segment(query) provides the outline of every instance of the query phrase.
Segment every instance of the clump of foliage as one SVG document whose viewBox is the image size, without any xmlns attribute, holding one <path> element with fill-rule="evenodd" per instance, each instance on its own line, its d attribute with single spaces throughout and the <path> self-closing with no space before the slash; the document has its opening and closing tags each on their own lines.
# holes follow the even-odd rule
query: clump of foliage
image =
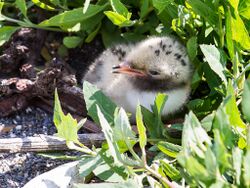
<svg viewBox="0 0 250 188">
<path fill-rule="evenodd" d="M 101 34 L 105 47 L 117 42 L 136 41 L 144 38 L 148 35 L 177 35 L 187 47 L 188 55 L 194 66 L 194 73 L 192 81 L 192 97 L 186 106 L 190 112 L 186 115 L 182 133 L 182 139 L 172 138 L 164 128 L 160 118 L 161 110 L 168 97 L 159 93 L 151 110 L 138 106 L 137 113 L 137 124 L 139 137 L 132 131 L 126 113 L 121 109 L 117 109 L 115 104 L 108 100 L 100 91 L 86 83 L 84 87 L 84 94 L 89 114 L 95 122 L 101 125 L 107 141 L 100 149 L 89 149 L 79 143 L 77 137 L 78 123 L 69 115 L 65 116 L 60 109 L 57 101 L 55 111 L 55 123 L 58 128 L 59 136 L 65 138 L 69 146 L 82 151 L 88 155 L 81 160 L 80 174 L 87 179 L 93 174 L 105 182 L 115 182 L 125 186 L 151 185 L 153 187 L 171 186 L 214 187 L 250 187 L 250 135 L 249 131 L 250 113 L 250 83 L 249 73 L 250 39 L 249 35 L 250 25 L 250 4 L 249 0 L 153 0 L 130 1 L 126 0 L 101 0 L 93 1 L 85 0 L 84 5 L 81 1 L 51 0 L 43 1 L 37 0 L 27 1 L 21 0 L 0 1 L 0 45 L 4 44 L 16 30 L 22 27 L 29 27 L 69 33 L 64 38 L 63 42 L 66 47 L 73 48 L 83 43 L 92 41 L 95 36 Z M 32 11 L 33 7 L 40 7 L 48 14 L 48 18 L 38 24 L 36 17 Z M 150 158 L 148 154 L 146 146 L 153 145 L 149 150 L 155 152 L 157 156 Z M 134 150 L 137 143 L 140 147 L 140 152 Z M 181 125 L 172 125 L 177 129 L 182 129 Z M 85 185 L 76 185 L 81 188 Z M 118 184 L 111 184 L 110 187 Z"/>
<path fill-rule="evenodd" d="M 94 187 L 141 187 L 145 186 L 158 187 L 184 187 L 188 185 L 194 187 L 250 187 L 250 128 L 236 126 L 231 123 L 227 108 L 234 109 L 235 105 L 231 94 L 224 98 L 223 102 L 217 110 L 207 116 L 200 122 L 192 111 L 186 115 L 183 127 L 182 142 L 181 146 L 170 142 L 168 138 L 163 135 L 157 135 L 158 130 L 148 135 L 146 134 L 146 130 L 150 130 L 151 125 L 163 132 L 165 128 L 157 126 L 161 124 L 161 110 L 168 96 L 162 94 L 158 94 L 155 99 L 155 103 L 152 107 L 152 112 L 143 110 L 139 104 L 136 113 L 136 123 L 138 131 L 138 137 L 131 127 L 128 116 L 122 108 L 119 108 L 94 86 L 85 81 L 83 89 L 86 103 L 89 114 L 96 123 L 100 124 L 105 137 L 107 141 L 101 148 L 96 148 L 90 149 L 80 143 L 77 137 L 78 123 L 69 115 L 64 115 L 56 91 L 55 102 L 54 121 L 58 131 L 58 136 L 65 139 L 69 148 L 84 152 L 86 155 L 81 158 L 79 165 L 79 173 L 81 178 L 88 180 L 95 176 L 106 183 L 93 184 Z M 250 81 L 246 81 L 243 93 L 243 102 L 249 103 L 250 97 Z M 151 113 L 153 121 L 149 124 L 145 124 L 149 117 L 147 113 Z M 76 184 L 73 186 L 81 188 L 90 186 L 86 184 Z M 148 152 L 154 152 L 154 156 L 150 155 L 148 157 Z M 209 137 L 208 131 L 213 135 Z M 156 134 L 159 139 L 154 139 Z M 243 110 L 249 113 L 249 109 Z M 139 148 L 135 146 L 139 144 Z M 147 148 L 150 144 L 151 148 Z"/>
</svg>

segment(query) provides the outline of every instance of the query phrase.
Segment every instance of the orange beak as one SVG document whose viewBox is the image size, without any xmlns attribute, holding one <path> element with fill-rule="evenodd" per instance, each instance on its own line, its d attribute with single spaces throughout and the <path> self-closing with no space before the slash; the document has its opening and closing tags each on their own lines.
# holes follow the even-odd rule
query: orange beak
<svg viewBox="0 0 250 188">
<path fill-rule="evenodd" d="M 131 76 L 135 76 L 144 77 L 148 75 L 144 72 L 144 71 L 132 68 L 125 62 L 126 63 L 122 63 L 118 65 L 112 67 L 113 70 L 112 73 L 119 73 L 126 74 Z"/>
</svg>

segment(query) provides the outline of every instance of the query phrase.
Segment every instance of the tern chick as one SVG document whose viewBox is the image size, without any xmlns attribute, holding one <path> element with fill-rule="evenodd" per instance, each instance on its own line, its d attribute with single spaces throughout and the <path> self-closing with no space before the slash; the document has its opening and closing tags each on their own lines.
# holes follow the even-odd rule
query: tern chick
<svg viewBox="0 0 250 188">
<path fill-rule="evenodd" d="M 152 37 L 132 45 L 118 45 L 104 51 L 89 68 L 83 79 L 88 81 L 97 86 L 119 106 L 123 107 L 126 111 L 130 112 L 134 115 L 136 111 L 136 107 L 138 103 L 149 109 L 154 102 L 156 94 L 160 92 L 168 94 L 168 99 L 163 110 L 163 116 L 165 116 L 180 110 L 186 102 L 189 97 L 192 71 L 192 67 L 187 55 L 186 49 L 176 38 L 168 36 L 164 36 L 162 37 Z"/>
</svg>

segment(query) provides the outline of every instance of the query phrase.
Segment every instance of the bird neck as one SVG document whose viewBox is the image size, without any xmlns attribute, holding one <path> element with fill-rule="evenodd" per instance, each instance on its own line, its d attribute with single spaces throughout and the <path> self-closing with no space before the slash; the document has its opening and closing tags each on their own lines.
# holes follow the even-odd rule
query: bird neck
<svg viewBox="0 0 250 188">
<path fill-rule="evenodd" d="M 184 82 L 178 82 L 173 80 L 167 79 L 159 79 L 147 78 L 143 78 L 129 77 L 129 78 L 136 89 L 143 91 L 157 91 L 161 92 L 171 90 L 182 88 L 186 87 L 189 83 L 182 81 Z"/>
</svg>

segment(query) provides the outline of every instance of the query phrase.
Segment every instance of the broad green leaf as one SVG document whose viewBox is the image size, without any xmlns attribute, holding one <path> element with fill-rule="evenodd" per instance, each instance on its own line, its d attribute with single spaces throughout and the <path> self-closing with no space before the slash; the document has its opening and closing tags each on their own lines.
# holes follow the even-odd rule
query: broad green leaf
<svg viewBox="0 0 250 188">
<path fill-rule="evenodd" d="M 89 43 L 95 38 L 99 31 L 102 25 L 103 24 L 99 23 L 95 30 L 89 34 L 87 38 L 85 40 L 86 43 Z"/>
<path fill-rule="evenodd" d="M 204 182 L 209 182 L 213 179 L 208 172 L 203 164 L 202 164 L 198 161 L 199 160 L 195 158 L 191 156 L 191 157 L 186 158 L 186 163 L 185 167 L 191 176 L 199 182 L 201 181 Z"/>
<path fill-rule="evenodd" d="M 223 65 L 224 63 L 222 59 L 222 57 L 219 50 L 213 45 L 209 45 L 201 44 L 200 47 L 204 55 L 206 60 L 211 68 L 222 80 L 226 85 L 227 81 L 226 77 L 224 73 L 224 69 Z"/>
<path fill-rule="evenodd" d="M 215 116 L 215 112 L 212 112 L 212 113 L 208 115 L 201 120 L 201 124 L 204 129 L 208 132 L 211 131 L 213 123 L 213 121 Z"/>
<path fill-rule="evenodd" d="M 104 114 L 104 116 L 111 125 L 113 125 L 114 121 L 114 114 L 116 107 L 116 105 L 107 97 L 95 86 L 86 81 L 84 81 L 83 86 L 83 92 L 87 110 L 88 110 L 88 115 L 97 123 L 99 123 L 99 119 L 97 113 L 96 105 L 98 105 L 101 109 L 101 110 Z"/>
<path fill-rule="evenodd" d="M 127 148 L 131 150 L 133 150 L 133 147 L 136 142 L 136 140 L 135 133 L 133 132 L 129 122 L 128 116 L 123 108 L 120 108 L 116 114 L 115 112 L 114 125 L 115 125 L 113 129 L 113 137 L 117 143 L 121 144 L 123 144 L 118 142 L 124 142 Z"/>
<path fill-rule="evenodd" d="M 54 101 L 55 101 L 54 104 L 53 120 L 53 121 L 56 127 L 60 125 L 62 121 L 62 116 L 64 116 L 64 114 L 62 110 L 61 104 L 60 103 L 58 94 L 57 89 L 55 90 Z"/>
<path fill-rule="evenodd" d="M 129 188 L 127 187 L 132 188 L 137 188 L 142 187 L 137 184 L 139 183 L 131 179 L 129 179 L 129 180 L 117 183 L 99 183 L 83 184 L 74 184 L 74 188 Z"/>
<path fill-rule="evenodd" d="M 241 47 L 247 50 L 249 50 L 250 48 L 250 39 L 249 34 L 238 12 L 238 6 L 237 6 L 239 1 L 237 0 L 229 0 L 229 1 L 234 8 L 233 12 L 231 14 L 231 11 L 227 10 L 229 12 L 226 14 L 227 18 L 226 19 L 230 20 L 230 24 L 232 33 L 232 39 L 237 42 L 238 42 Z"/>
<path fill-rule="evenodd" d="M 100 155 L 99 153 L 98 155 L 97 155 L 93 157 L 84 157 L 80 160 L 78 166 L 77 164 L 78 168 L 79 175 L 82 179 L 83 178 L 87 176 L 91 173 L 92 173 L 94 169 L 96 169 L 102 162 L 103 164 L 103 160 Z"/>
<path fill-rule="evenodd" d="M 243 151 L 236 147 L 237 148 L 233 148 L 232 152 L 233 166 L 235 173 L 236 184 L 239 186 L 240 186 L 240 181 L 242 169 L 242 159 Z"/>
<path fill-rule="evenodd" d="M 249 79 L 245 81 L 243 93 L 242 101 L 241 105 L 242 103 L 242 110 L 245 117 L 248 122 L 250 123 L 250 79 Z"/>
<path fill-rule="evenodd" d="M 225 108 L 221 107 L 220 106 L 216 112 L 214 119 L 213 126 L 214 129 L 218 129 L 222 134 L 221 133 L 221 138 L 226 146 L 231 148 L 233 143 L 233 136 L 234 136 L 232 132 L 232 128 L 229 121 L 229 118 L 226 112 Z"/>
<path fill-rule="evenodd" d="M 105 163 L 102 164 L 97 166 L 98 167 L 94 169 L 93 172 L 95 175 L 96 176 L 102 180 L 106 182 L 121 182 L 125 180 L 119 175 L 112 170 L 110 165 L 109 165 Z"/>
<path fill-rule="evenodd" d="M 234 48 L 234 46 L 232 34 L 232 28 L 231 21 L 232 23 L 231 18 L 232 20 L 230 10 L 229 8 L 225 13 L 226 17 L 226 20 L 225 24 L 226 28 L 226 38 L 227 46 L 231 60 L 233 60 L 235 55 Z"/>
<path fill-rule="evenodd" d="M 213 130 L 214 134 L 214 147 L 213 149 L 217 160 L 219 165 L 220 172 L 223 174 L 228 167 L 229 169 L 231 165 L 229 161 L 229 154 L 225 145 L 221 137 L 222 134 L 223 136 L 223 133 L 219 133 L 221 132 L 217 129 L 215 129 Z"/>
<path fill-rule="evenodd" d="M 165 154 L 173 158 L 176 158 L 177 154 L 181 151 L 182 147 L 178 145 L 170 143 L 171 142 L 166 142 L 160 141 L 157 145 L 158 148 Z"/>
<path fill-rule="evenodd" d="M 81 37 L 75 36 L 67 36 L 69 37 L 64 37 L 63 40 L 63 44 L 68 48 L 74 48 L 78 46 L 82 41 L 83 39 Z"/>
<path fill-rule="evenodd" d="M 79 142 L 78 138 L 78 134 L 77 133 L 79 128 L 78 125 L 77 120 L 73 118 L 70 114 L 65 115 L 62 110 L 58 95 L 57 90 L 55 92 L 55 96 L 54 115 L 54 123 L 57 129 L 57 136 L 66 140 L 66 142 L 67 142 L 71 141 L 80 145 L 83 145 Z"/>
<path fill-rule="evenodd" d="M 141 150 L 145 150 L 145 147 L 147 143 L 147 140 L 146 129 L 143 122 L 143 119 L 140 105 L 137 105 L 136 114 L 136 123 L 139 135 L 139 142 Z"/>
<path fill-rule="evenodd" d="M 141 1 L 140 12 L 140 19 L 144 18 L 148 13 L 149 11 L 150 1 L 148 0 L 141 0 L 140 3 Z"/>
<path fill-rule="evenodd" d="M 249 20 L 250 18 L 250 10 L 249 12 L 250 8 L 250 1 L 248 0 L 240 0 L 238 8 L 239 14 L 245 18 Z"/>
<path fill-rule="evenodd" d="M 121 27 L 125 27 L 126 25 L 126 27 L 134 25 L 135 22 L 128 19 L 122 15 L 116 12 L 110 11 L 105 11 L 104 13 L 112 22 L 114 24 Z"/>
<path fill-rule="evenodd" d="M 229 118 L 230 124 L 241 129 L 245 129 L 246 127 L 245 123 L 242 121 L 240 112 L 239 111 L 236 102 L 235 96 L 234 89 L 232 85 L 231 81 L 230 81 L 227 88 L 227 97 L 224 101 L 224 105 L 226 109 L 226 112 Z"/>
<path fill-rule="evenodd" d="M 108 5 L 109 4 L 105 4 L 101 6 L 99 5 L 89 5 L 89 6 L 85 14 L 83 12 L 82 6 L 81 8 L 77 8 L 69 11 L 66 11 L 62 13 L 52 17 L 51 18 L 40 23 L 38 24 L 41 26 L 54 26 L 65 27 L 70 25 L 72 26 L 76 24 L 94 16 L 100 12 L 102 12 Z"/>
<path fill-rule="evenodd" d="M 94 174 L 102 180 L 110 182 L 120 182 L 127 179 L 128 177 L 128 173 L 126 167 L 123 165 L 115 165 L 114 162 L 113 157 L 109 151 L 104 151 L 106 152 L 100 153 L 100 154 L 104 162 L 96 168 L 93 172 Z"/>
<path fill-rule="evenodd" d="M 206 132 L 202 127 L 199 121 L 192 111 L 190 111 L 188 115 L 186 115 L 184 123 L 183 131 L 182 136 L 182 146 L 185 153 L 190 153 L 190 151 L 195 153 L 202 158 L 204 158 L 204 152 L 206 149 L 206 145 L 211 145 L 211 141 L 209 136 L 208 136 Z"/>
<path fill-rule="evenodd" d="M 246 187 L 250 187 L 250 161 L 249 163 L 250 159 L 250 149 L 248 149 L 246 155 L 245 154 L 243 161 L 244 159 L 243 164 L 244 170 L 245 170 L 243 175 L 244 181 Z"/>
<path fill-rule="evenodd" d="M 219 172 L 218 166 L 215 155 L 214 154 L 210 148 L 208 147 L 206 152 L 205 153 L 205 162 L 206 168 L 208 172 L 212 178 L 216 179 L 216 177 Z"/>
<path fill-rule="evenodd" d="M 214 29 L 219 28 L 218 26 L 219 22 L 218 23 L 219 18 L 217 13 L 215 13 L 215 11 L 209 4 L 204 2 L 200 0 L 186 0 L 193 9 L 193 11 L 203 17 Z"/>
<path fill-rule="evenodd" d="M 27 17 L 27 8 L 25 0 L 16 0 L 15 3 L 16 5 L 20 10 L 26 19 Z"/>
<path fill-rule="evenodd" d="M 32 0 L 33 3 L 37 6 L 41 8 L 46 10 L 53 11 L 55 10 L 55 8 L 49 5 L 44 3 L 43 1 L 37 0 Z"/>
<path fill-rule="evenodd" d="M 180 180 L 181 178 L 180 172 L 174 167 L 174 165 L 169 164 L 169 162 L 165 159 L 161 160 L 160 159 L 160 164 L 163 168 L 163 170 L 166 174 L 167 176 L 171 178 L 171 180 L 176 181 Z"/>
<path fill-rule="evenodd" d="M 187 45 L 187 49 L 188 55 L 191 61 L 193 61 L 195 58 L 197 54 L 197 50 L 198 46 L 197 41 L 197 37 L 195 36 L 196 37 L 192 37 L 188 40 Z"/>
<path fill-rule="evenodd" d="M 122 4 L 120 0 L 109 0 L 111 4 L 113 11 L 123 16 L 127 19 L 129 20 L 131 16 L 131 13 L 129 13 L 128 9 Z"/>
<path fill-rule="evenodd" d="M 142 105 L 141 109 L 143 117 L 143 120 L 145 124 L 149 134 L 152 136 L 150 137 L 154 137 L 156 138 L 158 137 L 155 127 L 155 117 L 153 113 L 144 107 Z"/>
<path fill-rule="evenodd" d="M 159 14 L 170 4 L 174 2 L 174 0 L 152 0 L 152 3 L 154 7 L 158 10 L 158 14 Z"/>
<path fill-rule="evenodd" d="M 19 29 L 19 27 L 5 26 L 4 26 L 0 28 L 0 46 L 1 46 L 10 39 L 10 38 L 14 32 L 18 29 Z"/>
<path fill-rule="evenodd" d="M 143 107 L 142 107 L 141 111 L 142 110 L 143 119 L 147 128 L 148 131 L 152 138 L 162 138 L 163 136 L 163 125 L 164 125 L 161 119 L 162 111 L 167 100 L 167 96 L 166 94 L 158 93 L 155 99 L 154 104 L 152 107 L 152 112 L 147 109 Z"/>
<path fill-rule="evenodd" d="M 122 157 L 120 151 L 119 153 L 119 148 L 117 143 L 115 139 L 114 138 L 114 133 L 111 127 L 106 119 L 103 114 L 101 110 L 97 104 L 97 112 L 100 124 L 102 128 L 102 132 L 103 132 L 109 147 L 109 150 L 111 154 L 114 159 L 114 163 L 116 164 L 120 164 L 120 161 L 122 161 Z"/>
</svg>

